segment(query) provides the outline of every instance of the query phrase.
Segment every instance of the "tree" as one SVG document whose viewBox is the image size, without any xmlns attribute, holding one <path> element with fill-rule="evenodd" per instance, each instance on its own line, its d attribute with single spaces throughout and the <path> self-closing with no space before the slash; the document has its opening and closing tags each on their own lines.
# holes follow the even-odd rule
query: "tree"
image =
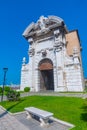
<svg viewBox="0 0 87 130">
<path fill-rule="evenodd" d="M 0 87 L 0 93 L 2 93 L 2 87 Z"/>
<path fill-rule="evenodd" d="M 9 86 L 5 86 L 4 89 L 5 93 L 6 92 L 10 91 L 10 87 Z"/>
</svg>

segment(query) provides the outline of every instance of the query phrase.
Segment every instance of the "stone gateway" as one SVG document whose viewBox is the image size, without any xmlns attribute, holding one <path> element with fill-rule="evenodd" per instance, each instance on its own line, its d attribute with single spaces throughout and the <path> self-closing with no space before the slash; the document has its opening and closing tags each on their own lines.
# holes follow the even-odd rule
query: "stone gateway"
<svg viewBox="0 0 87 130">
<path fill-rule="evenodd" d="M 84 90 L 83 73 L 82 69 L 81 50 L 80 40 L 79 37 L 78 32 L 77 30 L 69 31 L 68 30 L 63 20 L 63 19 L 60 18 L 55 16 L 51 16 L 47 17 L 41 16 L 39 20 L 35 23 L 31 23 L 25 30 L 23 34 L 23 35 L 25 38 L 29 43 L 29 52 L 28 50 L 29 58 L 29 63 L 26 64 L 26 59 L 24 56 L 21 72 L 21 85 L 20 89 L 23 90 L 24 90 L 25 87 L 30 87 L 30 91 L 36 92 L 40 91 L 51 90 L 60 92 L 61 91 L 82 91 Z"/>
</svg>

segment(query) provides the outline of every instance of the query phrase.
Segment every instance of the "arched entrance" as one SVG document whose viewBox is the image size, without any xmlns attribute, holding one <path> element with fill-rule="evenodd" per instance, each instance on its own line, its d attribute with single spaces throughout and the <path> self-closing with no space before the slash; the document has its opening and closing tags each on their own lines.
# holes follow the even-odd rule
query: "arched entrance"
<svg viewBox="0 0 87 130">
<path fill-rule="evenodd" d="M 46 59 L 41 60 L 39 64 L 39 69 L 40 83 L 40 90 L 54 90 L 54 83 L 53 70 L 53 64 L 51 60 L 46 58 Z"/>
</svg>

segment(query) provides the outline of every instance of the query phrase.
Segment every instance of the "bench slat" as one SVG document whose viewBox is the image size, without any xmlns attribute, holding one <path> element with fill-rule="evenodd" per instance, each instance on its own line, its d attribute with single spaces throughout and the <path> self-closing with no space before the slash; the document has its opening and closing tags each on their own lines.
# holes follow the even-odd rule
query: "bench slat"
<svg viewBox="0 0 87 130">
<path fill-rule="evenodd" d="M 53 115 L 53 113 L 42 110 L 38 109 L 39 108 L 30 107 L 29 108 L 25 108 L 26 111 L 30 112 L 30 113 L 40 117 L 44 119 L 45 119 Z"/>
</svg>

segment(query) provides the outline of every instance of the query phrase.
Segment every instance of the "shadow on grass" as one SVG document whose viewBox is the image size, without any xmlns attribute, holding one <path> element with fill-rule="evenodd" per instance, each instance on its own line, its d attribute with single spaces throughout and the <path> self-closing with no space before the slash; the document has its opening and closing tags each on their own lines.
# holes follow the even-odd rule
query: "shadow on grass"
<svg viewBox="0 0 87 130">
<path fill-rule="evenodd" d="M 82 120 L 87 122 L 87 113 L 83 113 L 82 112 L 81 117 Z"/>
<path fill-rule="evenodd" d="M 82 108 L 83 109 L 83 113 L 81 115 L 81 120 L 86 121 L 87 123 L 87 100 L 86 98 L 85 103 Z"/>
<path fill-rule="evenodd" d="M 8 115 L 8 111 L 9 111 L 13 108 L 25 100 L 23 99 L 21 100 L 20 100 L 15 104 L 8 108 L 7 109 L 7 110 L 0 114 L 0 118 L 6 115 L 7 113 Z"/>
</svg>

